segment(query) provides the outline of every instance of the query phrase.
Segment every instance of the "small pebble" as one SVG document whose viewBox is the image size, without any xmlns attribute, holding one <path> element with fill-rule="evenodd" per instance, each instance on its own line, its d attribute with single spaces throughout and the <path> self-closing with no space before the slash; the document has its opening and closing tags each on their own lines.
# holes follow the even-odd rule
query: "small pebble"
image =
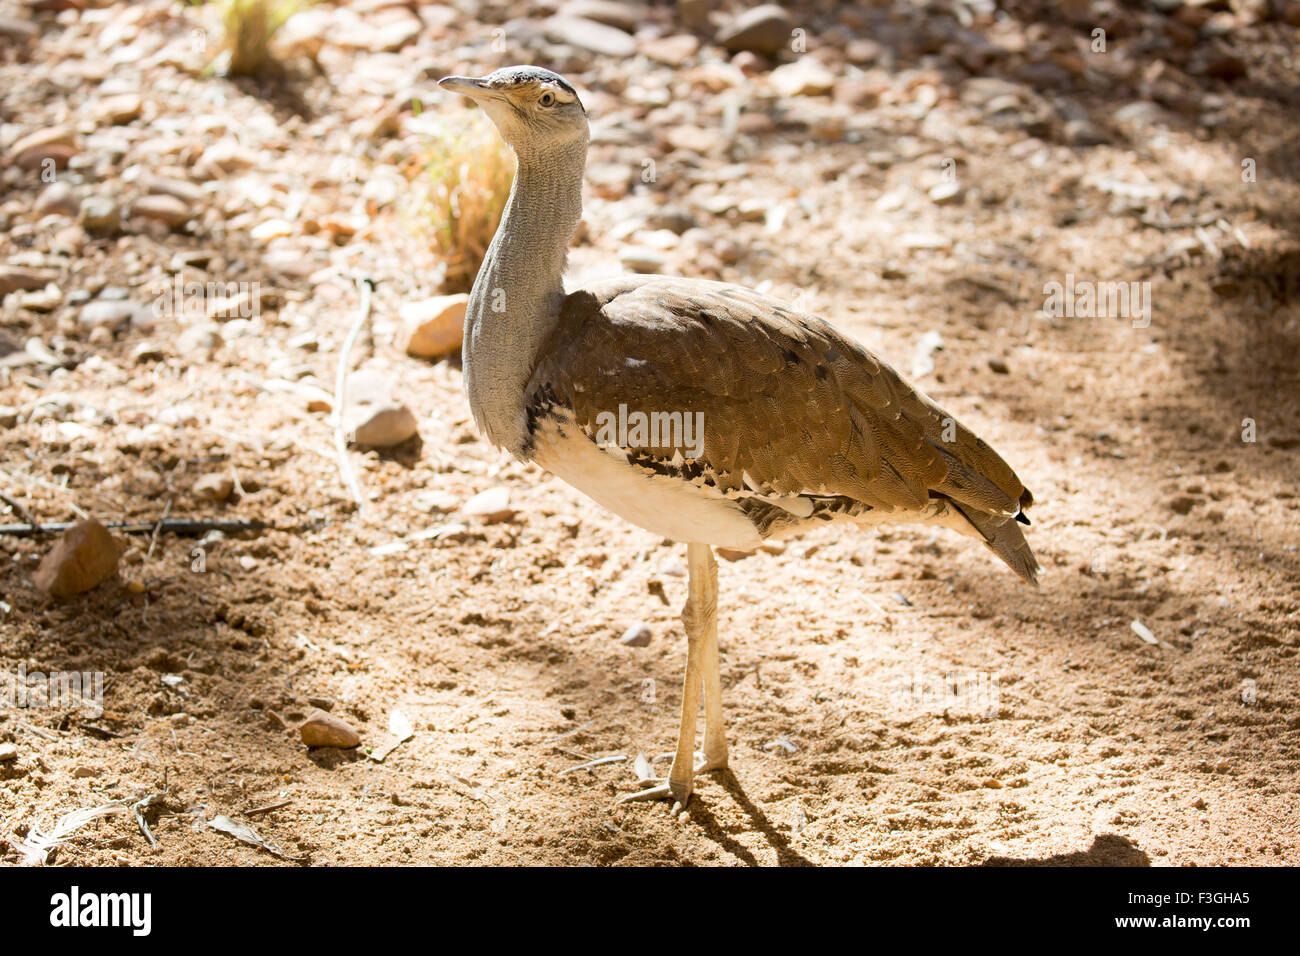
<svg viewBox="0 0 1300 956">
<path fill-rule="evenodd" d="M 363 370 L 352 377 L 348 384 L 348 406 L 344 414 L 344 427 L 357 445 L 373 447 L 389 447 L 402 443 L 417 434 L 418 424 L 414 414 L 409 407 L 394 398 L 394 386 L 383 374 L 372 370 Z"/>
<path fill-rule="evenodd" d="M 629 246 L 621 251 L 619 255 L 620 264 L 626 269 L 633 273 L 658 274 L 665 268 L 667 261 L 663 255 L 656 250 L 641 246 Z"/>
<path fill-rule="evenodd" d="M 229 499 L 234 490 L 234 481 L 230 475 L 217 473 L 203 475 L 193 484 L 192 493 L 197 501 L 222 502 Z"/>
<path fill-rule="evenodd" d="M 354 748 L 360 744 L 361 738 L 358 732 L 349 724 L 340 718 L 319 709 L 313 709 L 299 729 L 302 742 L 309 747 L 333 747 L 345 749 Z"/>
<path fill-rule="evenodd" d="M 467 501 L 461 510 L 464 515 L 481 518 L 488 523 L 494 523 L 508 520 L 516 513 L 510 506 L 508 488 L 498 487 L 480 492 Z"/>
<path fill-rule="evenodd" d="M 84 519 L 69 527 L 40 563 L 34 576 L 36 586 L 53 597 L 66 597 L 90 590 L 116 573 L 123 548 L 104 526 L 94 519 Z"/>
<path fill-rule="evenodd" d="M 1159 641 L 1148 627 L 1138 620 L 1133 620 L 1130 626 L 1134 633 L 1138 635 L 1145 643 L 1153 645 L 1158 645 Z"/>
<path fill-rule="evenodd" d="M 462 344 L 464 323 L 468 296 L 464 294 L 456 294 L 403 304 L 398 312 L 404 325 L 405 351 L 411 356 L 432 359 L 459 352 Z"/>
<path fill-rule="evenodd" d="M 622 645 L 633 647 L 647 647 L 651 644 L 652 632 L 648 625 L 638 622 L 627 629 L 619 640 Z"/>
<path fill-rule="evenodd" d="M 720 547 L 715 547 L 714 549 L 716 556 L 730 562 L 736 562 L 750 557 L 755 553 L 751 551 Z"/>
<path fill-rule="evenodd" d="M 942 182 L 932 187 L 928 192 L 929 198 L 937 205 L 946 205 L 958 202 L 962 197 L 963 192 L 961 186 L 955 182 Z"/>
<path fill-rule="evenodd" d="M 173 196 L 160 194 L 141 197 L 135 201 L 132 207 L 132 215 L 162 222 L 172 229 L 178 229 L 195 214 L 188 204 Z"/>
</svg>

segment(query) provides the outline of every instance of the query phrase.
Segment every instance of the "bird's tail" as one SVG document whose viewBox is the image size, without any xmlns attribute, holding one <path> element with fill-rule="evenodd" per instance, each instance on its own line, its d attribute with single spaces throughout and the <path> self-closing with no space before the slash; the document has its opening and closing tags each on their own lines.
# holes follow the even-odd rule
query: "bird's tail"
<svg viewBox="0 0 1300 956">
<path fill-rule="evenodd" d="M 1036 585 L 1040 566 L 1023 534 L 1017 518 L 981 512 L 967 505 L 952 501 L 951 505 L 989 549 L 1003 561 L 1025 581 Z M 970 533 L 967 528 L 957 528 L 965 532 Z"/>
</svg>

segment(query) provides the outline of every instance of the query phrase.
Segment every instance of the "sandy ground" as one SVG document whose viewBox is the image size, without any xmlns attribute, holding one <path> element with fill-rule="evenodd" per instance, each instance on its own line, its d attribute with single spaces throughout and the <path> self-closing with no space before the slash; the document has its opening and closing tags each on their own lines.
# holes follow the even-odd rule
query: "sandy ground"
<svg viewBox="0 0 1300 956">
<path fill-rule="evenodd" d="M 396 305 L 425 288 L 400 258 L 402 218 L 382 210 L 362 244 L 374 250 L 376 335 L 352 359 L 394 378 L 420 421 L 420 439 L 391 453 L 351 452 L 370 502 L 358 522 L 338 478 L 327 419 L 264 383 L 300 366 L 328 386 L 357 303 L 347 281 L 318 282 L 203 358 L 176 352 L 177 325 L 92 343 L 70 334 L 70 368 L 14 367 L 0 382 L 0 403 L 23 412 L 0 436 L 6 490 L 42 521 L 71 520 L 74 505 L 105 521 L 176 515 L 260 519 L 281 529 L 205 542 L 173 535 L 133 537 L 118 578 L 75 600 L 50 601 L 31 583 L 49 539 L 0 537 L 0 671 L 103 670 L 106 711 L 0 711 L 0 736 L 18 755 L 0 766 L 0 837 L 20 837 L 72 810 L 157 793 L 146 812 L 157 846 L 123 813 L 87 825 L 52 861 L 92 865 L 339 864 L 941 864 L 1188 865 L 1300 863 L 1300 730 L 1296 654 L 1300 641 L 1300 380 L 1300 275 L 1293 86 L 1198 80 L 1226 118 L 1210 131 L 1194 116 L 1140 129 L 1112 120 L 1121 92 L 1092 87 L 1077 94 L 1105 136 L 1091 147 L 979 125 L 960 104 L 961 83 L 939 78 L 940 125 L 895 110 L 856 142 L 819 141 L 795 125 L 760 133 L 733 195 L 793 202 L 783 229 L 719 218 L 704 225 L 745 255 L 702 271 L 808 304 L 907 372 L 927 332 L 944 341 L 917 383 L 1000 450 L 1035 493 L 1029 538 L 1045 569 L 1041 589 L 1026 588 L 971 540 L 907 526 L 868 535 L 837 527 L 720 567 L 722 671 L 733 771 L 701 780 L 685 821 L 662 805 L 612 805 L 634 782 L 630 757 L 672 748 L 683 663 L 684 548 L 623 524 L 553 478 L 487 447 L 469 422 L 457 364 L 409 360 L 393 342 Z M 1044 284 L 1067 276 L 1150 282 L 1151 322 L 1042 315 Z M 612 262 L 621 207 L 592 196 L 575 274 Z M 306 750 L 295 727 L 319 703 L 362 730 L 361 750 Z M 494 523 L 426 510 L 430 490 L 460 502 L 489 487 L 508 488 L 514 517 Z M 73 409 L 111 410 L 79 432 L 50 430 L 26 413 L 57 391 Z M 239 259 L 248 238 L 199 231 L 150 240 L 155 259 L 197 244 Z M 197 503 L 188 490 L 198 475 L 234 469 L 244 491 L 226 505 Z M 923 191 L 955 148 L 966 200 L 939 207 Z M 3 332 L 16 342 L 51 333 L 53 319 L 9 302 Z M 85 273 L 110 276 L 128 246 L 95 239 L 82 252 Z M 254 827 L 282 857 L 203 825 L 219 814 Z M 231 84 L 225 109 L 282 118 L 279 106 Z M 27 221 L 34 191 L 11 182 L 3 199 L 14 222 Z M 921 229 L 951 237 L 948 249 L 906 250 L 900 237 Z M 290 129 L 289 154 L 326 162 L 322 142 Z M 408 717 L 415 734 L 383 756 L 394 709 Z M 393 553 L 382 545 L 439 525 L 451 530 Z M 618 637 L 639 621 L 652 630 L 649 647 L 624 647 Z M 137 364 L 132 351 L 144 338 L 163 343 L 161 360 Z M 1241 183 L 1240 157 L 1260 156 L 1258 183 Z M 289 344 L 307 325 L 319 340 L 313 352 Z M 570 772 L 587 759 L 613 755 L 630 759 Z M 896 162 L 863 162 L 864 151 L 897 151 Z M 882 210 L 877 198 L 900 188 L 907 201 Z M 162 436 L 148 441 L 131 432 L 161 421 Z M 31 64 L 7 62 L 3 87 Z M 1151 186 L 1136 199 L 1115 183 Z"/>
</svg>

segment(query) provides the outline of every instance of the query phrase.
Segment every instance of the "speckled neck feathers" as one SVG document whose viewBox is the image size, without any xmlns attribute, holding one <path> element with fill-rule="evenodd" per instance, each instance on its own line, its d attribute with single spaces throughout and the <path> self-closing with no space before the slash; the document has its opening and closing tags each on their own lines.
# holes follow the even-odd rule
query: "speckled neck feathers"
<svg viewBox="0 0 1300 956">
<path fill-rule="evenodd" d="M 504 215 L 473 286 L 467 308 L 463 352 L 465 388 L 476 423 L 493 443 L 521 456 L 527 436 L 523 399 L 526 385 L 537 362 L 539 348 L 558 320 L 564 295 L 562 280 L 570 241 L 581 215 L 581 192 L 587 144 L 587 137 L 539 150 L 517 147 L 518 169 Z"/>
</svg>

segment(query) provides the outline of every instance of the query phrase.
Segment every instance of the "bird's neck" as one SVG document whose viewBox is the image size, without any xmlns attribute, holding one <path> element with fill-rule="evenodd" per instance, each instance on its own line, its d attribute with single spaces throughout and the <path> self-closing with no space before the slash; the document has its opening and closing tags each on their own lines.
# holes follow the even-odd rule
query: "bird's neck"
<svg viewBox="0 0 1300 956">
<path fill-rule="evenodd" d="M 467 307 L 463 353 L 465 388 L 476 423 L 493 443 L 520 456 L 528 437 L 523 395 L 539 358 L 538 351 L 557 322 L 564 295 L 563 281 L 569 243 L 581 215 L 581 191 L 587 144 L 585 139 L 540 153 L 518 150 L 517 172 L 505 211 L 473 286 Z"/>
</svg>

